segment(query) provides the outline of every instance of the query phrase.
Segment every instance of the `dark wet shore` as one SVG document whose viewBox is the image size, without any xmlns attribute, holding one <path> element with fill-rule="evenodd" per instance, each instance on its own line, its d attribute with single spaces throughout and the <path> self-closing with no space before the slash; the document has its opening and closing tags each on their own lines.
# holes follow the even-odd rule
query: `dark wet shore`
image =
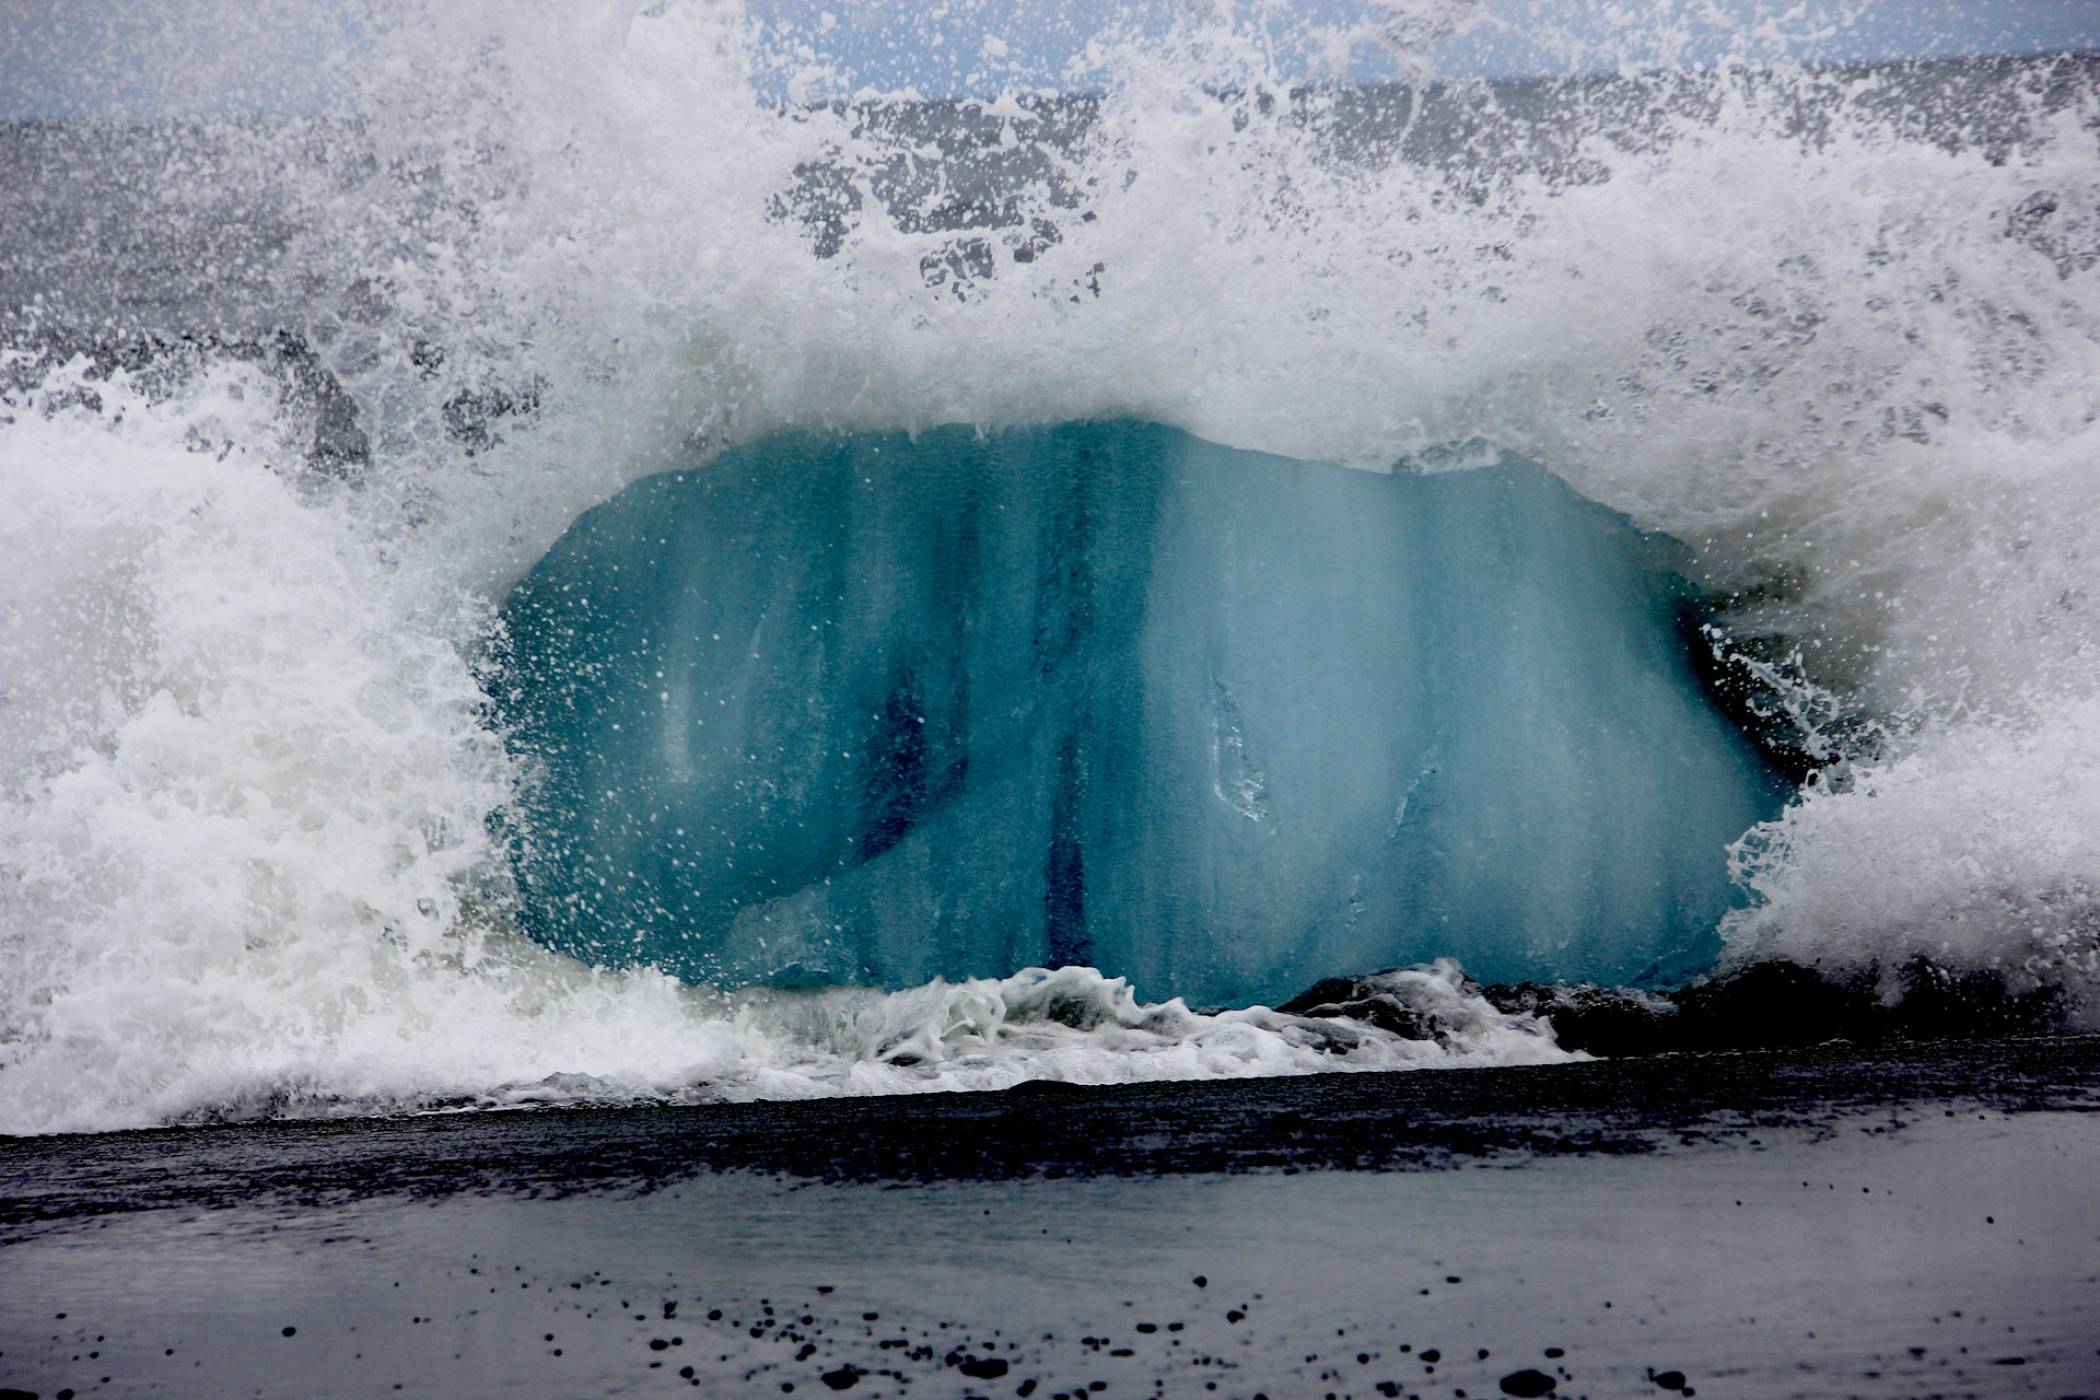
<svg viewBox="0 0 2100 1400">
<path fill-rule="evenodd" d="M 1877 1395 L 2100 1394 L 2100 1038 L 2056 1038 L 1651 1059 L 1523 1068 L 671 1109 L 553 1110 L 209 1128 L 11 1141 L 0 1148 L 0 1385 L 39 1395 L 577 1394 L 1118 1396 Z"/>
<path fill-rule="evenodd" d="M 1913 1119 L 1977 1109 L 2008 1113 L 2100 1110 L 2100 1036 L 2064 1036 L 1901 1045 L 1869 1049 L 1841 1043 L 1788 1052 L 1664 1056 L 1541 1067 L 1415 1071 L 1100 1087 L 1031 1082 L 1004 1092 L 675 1107 L 554 1109 L 250 1124 L 0 1141 L 0 1243 L 113 1215 L 163 1209 L 289 1211 L 389 1197 L 429 1201 L 460 1195 L 538 1196 L 655 1191 L 702 1174 L 739 1171 L 826 1182 L 911 1183 L 1347 1170 L 1412 1171 L 1568 1157 L 1643 1154 L 1704 1143 L 1755 1147 L 1760 1132 L 1785 1129 L 1826 1136 L 1863 1113 L 1894 1129 Z"/>
</svg>

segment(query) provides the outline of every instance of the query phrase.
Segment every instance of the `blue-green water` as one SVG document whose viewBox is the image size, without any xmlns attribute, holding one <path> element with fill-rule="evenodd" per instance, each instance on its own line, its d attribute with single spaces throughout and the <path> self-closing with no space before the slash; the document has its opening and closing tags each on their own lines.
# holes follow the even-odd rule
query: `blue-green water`
<svg viewBox="0 0 2100 1400">
<path fill-rule="evenodd" d="M 1107 421 L 980 435 L 968 429 L 773 440 L 636 484 L 576 522 L 506 604 L 513 651 L 502 696 L 515 747 L 535 769 L 514 833 L 528 925 L 546 943 L 599 964 L 648 963 L 710 983 L 862 981 L 891 986 L 1079 961 L 1132 978 L 1146 995 L 1232 1003 L 1278 999 L 1321 975 L 1455 954 L 1478 976 L 1610 979 L 1686 975 L 1709 962 L 1731 893 L 1724 847 L 1778 805 L 1782 791 L 1745 739 L 1707 704 L 1684 650 L 1676 551 L 1523 462 L 1449 474 L 1383 476 L 1229 450 L 1156 425 Z"/>
</svg>

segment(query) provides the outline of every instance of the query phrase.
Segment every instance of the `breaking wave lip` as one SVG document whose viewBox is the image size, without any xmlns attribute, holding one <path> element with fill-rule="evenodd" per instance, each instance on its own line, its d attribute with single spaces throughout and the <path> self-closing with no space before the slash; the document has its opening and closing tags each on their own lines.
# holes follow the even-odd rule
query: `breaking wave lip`
<svg viewBox="0 0 2100 1400">
<path fill-rule="evenodd" d="M 1744 71 L 1659 79 L 1660 117 L 1626 131 L 1656 89 L 1599 82 L 1548 112 L 1565 137 L 1539 163 L 1510 94 L 1465 84 L 1403 95 L 1406 130 L 1456 132 L 1459 159 L 1349 159 L 1348 95 L 1297 94 L 1232 23 L 1108 43 L 1115 80 L 1066 133 L 1038 103 L 979 104 L 948 151 L 900 104 L 755 104 L 741 15 L 678 3 L 520 19 L 506 5 L 402 5 L 372 16 L 352 120 L 101 131 L 174 179 L 126 183 L 166 247 L 240 274 L 208 319 L 234 328 L 162 358 L 104 352 L 166 323 L 116 298 L 115 329 L 58 325 L 60 296 L 9 309 L 0 394 L 0 1124 L 11 1133 L 421 1106 L 992 1087 L 1032 1074 L 1253 1073 L 1563 1055 L 1521 1012 L 1471 1009 L 1448 1044 L 1287 1012 L 1190 1013 L 1069 972 L 891 992 L 722 994 L 563 962 L 509 934 L 503 864 L 487 829 L 517 779 L 487 716 L 487 641 L 499 594 L 571 519 L 634 477 L 773 430 L 1150 417 L 1237 446 L 1366 466 L 1464 467 L 1449 443 L 1495 442 L 1697 552 L 1729 645 L 1768 681 L 1756 700 L 1793 729 L 1818 781 L 1736 852 L 1751 904 L 1723 925 L 1727 967 L 1785 960 L 1898 997 L 1915 962 L 2063 995 L 2071 1023 L 2090 1023 L 2100 966 L 2100 716 L 2090 607 L 2100 344 L 2096 65 L 2076 56 L 1957 73 Z M 1930 85 L 1988 95 L 1971 131 Z M 95 353 L 54 369 L 46 351 L 78 331 Z M 1101 1017 L 1084 1031 L 1044 1011 L 1044 997 Z M 123 269 L 48 259 L 115 285 Z"/>
<path fill-rule="evenodd" d="M 1376 995 L 1408 1024 L 1371 1024 L 1317 1009 L 1300 1015 L 1263 1007 L 1196 1012 L 1180 1001 L 1141 1003 L 1126 981 L 1087 968 L 1027 969 L 1008 977 L 932 983 L 899 991 L 861 988 L 723 993 L 643 971 L 608 975 L 529 949 L 508 969 L 484 968 L 481 989 L 508 984 L 512 999 L 464 1036 L 402 1038 L 380 1046 L 358 1033 L 307 1046 L 287 1042 L 238 1063 L 193 1058 L 131 1101 L 80 1103 L 63 1077 L 38 1084 L 40 1065 L 15 1066 L 2 1132 L 30 1134 L 289 1119 L 592 1106 L 664 1106 L 1007 1089 L 1025 1083 L 1104 1085 L 1449 1067 L 1550 1064 L 1589 1058 L 1557 1047 L 1547 1021 L 1491 1005 L 1451 961 L 1375 974 Z M 455 1015 L 486 1010 L 462 984 Z"/>
<path fill-rule="evenodd" d="M 1342 1018 L 1295 1015 L 1260 1006 L 1201 1013 L 1180 1002 L 1142 1003 L 1125 980 L 1080 967 L 1025 969 L 1009 977 L 933 983 L 899 991 L 859 988 L 723 993 L 708 1019 L 726 1024 L 737 1047 L 734 1056 L 671 1081 L 569 1071 L 457 1093 L 362 1101 L 275 1091 L 247 1108 L 215 1102 L 203 1113 L 208 1119 L 649 1104 L 661 1106 L 807 1098 L 1001 1090 L 1025 1083 L 1105 1085 L 1432 1068 L 1561 1063 L 1589 1057 L 1558 1049 L 1549 1025 L 1533 1017 L 1499 1011 L 1468 986 L 1454 961 L 1378 974 L 1384 993 L 1422 1016 L 1417 1036 Z"/>
</svg>

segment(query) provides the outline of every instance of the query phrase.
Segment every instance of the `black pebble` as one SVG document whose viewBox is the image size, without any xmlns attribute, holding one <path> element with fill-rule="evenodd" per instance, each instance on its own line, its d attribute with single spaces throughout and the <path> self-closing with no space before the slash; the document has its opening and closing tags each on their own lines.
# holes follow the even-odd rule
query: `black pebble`
<svg viewBox="0 0 2100 1400">
<path fill-rule="evenodd" d="M 1557 1386 L 1556 1378 L 1535 1369 L 1527 1368 L 1510 1373 L 1500 1379 L 1500 1388 L 1504 1394 L 1515 1397 L 1544 1397 L 1554 1392 Z"/>
<path fill-rule="evenodd" d="M 1687 1379 L 1682 1371 L 1670 1370 L 1657 1373 L 1653 1376 L 1653 1381 L 1658 1387 L 1668 1390 L 1684 1390 Z"/>
<path fill-rule="evenodd" d="M 296 1333 L 296 1327 L 288 1325 L 282 1328 L 281 1335 L 285 1337 L 293 1337 Z"/>
<path fill-rule="evenodd" d="M 822 1374 L 821 1379 L 831 1390 L 843 1391 L 855 1386 L 863 1373 L 859 1368 L 849 1364 Z"/>
</svg>

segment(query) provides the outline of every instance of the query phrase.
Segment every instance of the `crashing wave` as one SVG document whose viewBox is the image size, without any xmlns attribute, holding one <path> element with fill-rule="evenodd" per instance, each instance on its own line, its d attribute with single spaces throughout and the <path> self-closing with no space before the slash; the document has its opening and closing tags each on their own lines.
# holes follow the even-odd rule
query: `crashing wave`
<svg viewBox="0 0 2100 1400">
<path fill-rule="evenodd" d="M 1 282 L 0 542 L 0 1128 L 127 1127 L 260 1105 L 448 1103 L 545 1080 L 550 1095 L 738 1081 L 753 1094 L 922 1079 L 928 1066 L 836 1059 L 834 1079 L 787 1070 L 764 1022 L 650 970 L 593 971 L 519 939 L 508 852 L 492 832 L 522 781 L 492 712 L 501 602 L 576 520 L 635 481 L 773 435 L 1143 419 L 1241 450 L 1372 469 L 1464 470 L 1492 449 L 1541 464 L 1586 498 L 1681 543 L 1725 657 L 1712 680 L 1807 785 L 1735 850 L 1744 904 L 1718 928 L 1729 966 L 1784 959 L 1893 999 L 1920 965 L 2060 1000 L 2068 1021 L 2089 1020 L 2100 929 L 2092 563 L 2100 342 L 2096 69 L 2090 57 L 1813 69 L 1741 53 L 1715 68 L 1550 82 L 1441 81 L 1405 32 L 1307 32 L 1285 47 L 1230 14 L 1102 38 L 1084 102 L 1012 93 L 944 104 L 786 81 L 808 66 L 723 6 L 354 6 L 355 43 L 305 87 L 326 110 L 11 127 Z M 1344 52 L 1396 42 L 1406 87 L 1312 81 L 1275 55 Z M 1285 1031 L 1216 1021 L 1261 1050 L 1217 1064 L 1299 1063 Z M 152 231 L 146 246 L 96 242 L 112 226 Z M 1050 1055 L 1027 1034 L 1001 1074 Z"/>
</svg>

